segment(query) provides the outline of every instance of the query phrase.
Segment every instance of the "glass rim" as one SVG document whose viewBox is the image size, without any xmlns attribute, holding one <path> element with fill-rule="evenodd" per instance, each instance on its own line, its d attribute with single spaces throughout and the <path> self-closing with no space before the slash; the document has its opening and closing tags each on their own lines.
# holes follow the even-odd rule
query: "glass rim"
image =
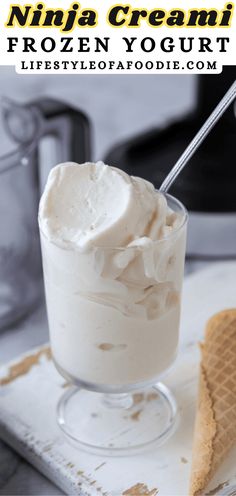
<svg viewBox="0 0 236 496">
<path fill-rule="evenodd" d="M 103 245 L 99 246 L 94 244 L 89 245 L 84 248 L 81 248 L 72 243 L 68 242 L 57 242 L 49 238 L 41 227 L 41 220 L 39 214 L 38 221 L 40 233 L 45 238 L 52 244 L 63 250 L 68 251 L 74 251 L 78 252 L 82 254 L 93 249 L 107 251 L 115 251 L 120 252 L 128 250 L 142 250 L 147 248 L 139 245 L 129 246 L 107 246 Z M 189 215 L 186 208 L 180 200 L 173 196 L 168 193 L 164 193 L 156 189 L 155 191 L 163 195 L 167 200 L 167 206 L 168 204 L 168 199 L 173 201 L 174 203 L 178 205 L 179 209 L 183 215 L 182 221 L 178 227 L 174 229 L 166 236 L 160 239 L 155 240 L 151 240 L 154 246 L 168 241 L 175 237 L 177 233 L 181 231 L 187 223 Z"/>
</svg>

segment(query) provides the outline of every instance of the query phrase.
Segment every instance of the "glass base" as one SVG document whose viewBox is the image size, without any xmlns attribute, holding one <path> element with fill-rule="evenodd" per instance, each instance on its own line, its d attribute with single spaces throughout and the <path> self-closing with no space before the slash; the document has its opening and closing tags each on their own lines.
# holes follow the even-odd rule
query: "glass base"
<svg viewBox="0 0 236 496">
<path fill-rule="evenodd" d="M 160 445 L 173 433 L 178 418 L 176 401 L 169 389 L 160 382 L 152 387 L 132 394 L 102 394 L 72 387 L 65 391 L 58 404 L 57 411 L 58 424 L 71 441 L 79 447 L 95 454 L 101 454 L 109 456 L 116 456 L 134 454 L 148 447 L 152 444 Z"/>
</svg>

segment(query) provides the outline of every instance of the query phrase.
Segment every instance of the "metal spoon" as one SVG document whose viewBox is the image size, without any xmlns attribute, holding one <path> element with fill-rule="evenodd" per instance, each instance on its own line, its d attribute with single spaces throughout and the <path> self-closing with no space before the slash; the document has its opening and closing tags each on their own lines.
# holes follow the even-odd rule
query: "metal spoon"
<svg viewBox="0 0 236 496">
<path fill-rule="evenodd" d="M 159 190 L 162 192 L 167 192 L 172 184 L 198 148 L 210 131 L 212 129 L 223 114 L 236 97 L 236 79 L 227 92 L 203 125 L 200 129 L 197 134 L 190 143 L 177 162 L 173 167 L 163 182 Z"/>
</svg>

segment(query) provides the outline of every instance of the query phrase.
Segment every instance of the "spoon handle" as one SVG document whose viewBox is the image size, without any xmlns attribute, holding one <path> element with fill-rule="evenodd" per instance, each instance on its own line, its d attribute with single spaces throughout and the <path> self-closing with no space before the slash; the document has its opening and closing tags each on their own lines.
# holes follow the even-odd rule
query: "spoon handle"
<svg viewBox="0 0 236 496">
<path fill-rule="evenodd" d="M 236 80 L 234 82 L 227 92 L 203 125 L 180 157 L 167 176 L 161 185 L 159 190 L 163 192 L 167 192 L 170 187 L 177 177 L 203 141 L 211 130 L 215 125 L 222 115 L 233 101 L 236 97 Z"/>
</svg>

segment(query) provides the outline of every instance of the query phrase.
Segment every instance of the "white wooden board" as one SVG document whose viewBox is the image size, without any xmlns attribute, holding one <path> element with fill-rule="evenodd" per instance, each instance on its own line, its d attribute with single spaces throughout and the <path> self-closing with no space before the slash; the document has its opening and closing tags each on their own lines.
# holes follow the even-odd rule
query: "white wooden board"
<svg viewBox="0 0 236 496">
<path fill-rule="evenodd" d="M 202 338 L 205 322 L 214 313 L 222 309 L 236 306 L 236 263 L 229 262 L 216 265 L 187 277 L 184 285 L 180 348 L 179 356 L 174 367 L 165 380 L 166 384 L 171 387 L 177 398 L 181 413 L 180 423 L 176 432 L 163 446 L 135 456 L 111 458 L 92 455 L 77 449 L 64 438 L 56 422 L 56 404 L 64 389 L 65 382 L 56 371 L 51 360 L 43 350 L 34 350 L 16 360 L 17 366 L 12 368 L 12 364 L 8 364 L 0 369 L 0 380 L 3 384 L 0 388 L 0 437 L 22 455 L 39 470 L 68 494 L 98 496 L 141 495 L 180 496 L 188 494 L 193 426 L 196 402 L 199 353 L 197 343 Z M 223 486 L 227 487 L 236 482 L 236 449 L 230 455 L 208 487 L 209 494 L 220 494 Z"/>
</svg>

